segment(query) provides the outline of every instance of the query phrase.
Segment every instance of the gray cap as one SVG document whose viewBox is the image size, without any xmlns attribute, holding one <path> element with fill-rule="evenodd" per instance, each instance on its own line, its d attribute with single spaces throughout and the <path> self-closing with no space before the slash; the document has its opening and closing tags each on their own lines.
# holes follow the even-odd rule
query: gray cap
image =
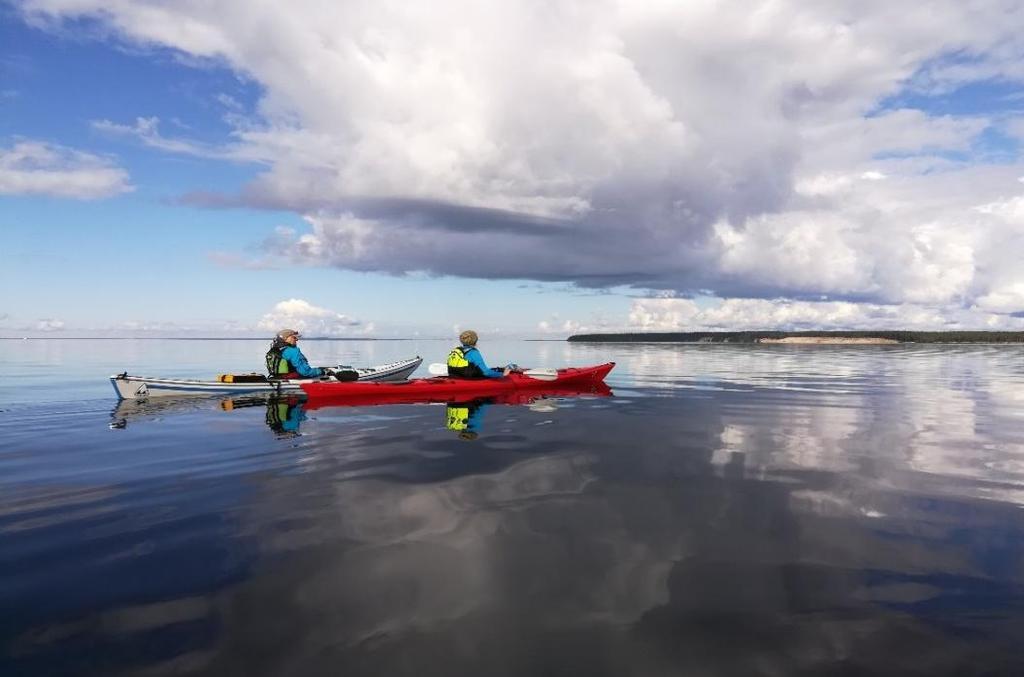
<svg viewBox="0 0 1024 677">
<path fill-rule="evenodd" d="M 283 329 L 277 333 L 277 337 L 282 340 L 284 340 L 291 336 L 301 337 L 301 335 L 299 332 L 293 329 Z"/>
</svg>

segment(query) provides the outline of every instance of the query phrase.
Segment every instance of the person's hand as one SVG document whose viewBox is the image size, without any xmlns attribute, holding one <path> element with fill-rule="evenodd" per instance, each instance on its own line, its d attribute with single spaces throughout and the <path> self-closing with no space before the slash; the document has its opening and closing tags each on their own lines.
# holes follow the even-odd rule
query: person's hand
<svg viewBox="0 0 1024 677">
<path fill-rule="evenodd" d="M 335 369 L 328 367 L 322 367 L 321 370 L 323 376 L 331 377 L 335 377 Z"/>
<path fill-rule="evenodd" d="M 507 377 L 511 372 L 511 370 L 509 367 L 505 367 L 503 370 L 502 374 Z"/>
</svg>

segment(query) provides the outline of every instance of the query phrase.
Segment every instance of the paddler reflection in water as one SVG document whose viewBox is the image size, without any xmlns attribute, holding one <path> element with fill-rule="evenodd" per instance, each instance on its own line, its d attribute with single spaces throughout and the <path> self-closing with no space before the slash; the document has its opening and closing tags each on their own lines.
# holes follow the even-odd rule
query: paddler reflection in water
<svg viewBox="0 0 1024 677">
<path fill-rule="evenodd" d="M 446 413 L 446 428 L 457 433 L 460 439 L 467 440 L 475 440 L 479 435 L 482 426 L 483 412 L 490 403 L 486 399 L 462 403 L 448 403 Z"/>
<path fill-rule="evenodd" d="M 279 435 L 298 435 L 300 423 L 307 418 L 303 408 L 303 398 L 299 396 L 286 396 L 267 400 L 266 419 L 266 425 Z"/>
<path fill-rule="evenodd" d="M 510 402 L 499 397 L 482 398 L 465 402 L 449 402 L 446 407 L 446 428 L 457 433 L 460 439 L 467 440 L 476 440 L 482 431 L 484 411 L 490 406 L 503 403 L 508 404 L 513 403 L 524 406 L 531 411 L 536 413 L 549 414 L 557 409 L 556 401 L 545 396 L 540 395 Z"/>
<path fill-rule="evenodd" d="M 459 335 L 460 345 L 453 348 L 448 357 L 447 364 L 448 376 L 459 378 L 499 378 L 517 370 L 516 365 L 511 364 L 503 368 L 492 368 L 488 367 L 481 353 L 476 347 L 478 336 L 474 330 L 466 330 Z"/>
<path fill-rule="evenodd" d="M 301 423 L 307 419 L 304 409 L 304 397 L 297 395 L 272 398 L 266 401 L 266 425 L 279 435 L 298 435 Z M 461 403 L 448 403 L 446 410 L 446 428 L 457 433 L 460 438 L 466 440 L 474 440 L 480 435 L 484 409 L 493 402 L 487 399 Z M 229 400 L 221 404 L 226 411 L 238 407 Z"/>
</svg>

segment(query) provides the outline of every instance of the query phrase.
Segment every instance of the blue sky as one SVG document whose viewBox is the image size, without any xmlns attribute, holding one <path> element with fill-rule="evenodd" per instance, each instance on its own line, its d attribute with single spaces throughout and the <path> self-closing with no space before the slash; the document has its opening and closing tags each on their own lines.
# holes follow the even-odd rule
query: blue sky
<svg viewBox="0 0 1024 677">
<path fill-rule="evenodd" d="M 568 7 L 543 15 L 497 3 L 438 5 L 433 12 L 345 3 L 258 9 L 227 1 L 214 10 L 145 2 L 102 3 L 35 0 L 0 7 L 0 226 L 3 230 L 0 335 L 261 335 L 286 324 L 324 335 L 450 335 L 458 326 L 515 336 L 564 336 L 576 331 L 829 328 L 1024 328 L 1024 277 L 1017 262 L 1024 240 L 1024 77 L 1021 9 L 968 12 L 953 1 L 932 6 L 926 25 L 913 13 L 898 18 L 854 2 L 809 10 L 799 2 L 668 8 L 643 3 L 580 14 Z"/>
<path fill-rule="evenodd" d="M 587 291 L 562 291 L 567 285 L 539 285 L 528 280 L 497 281 L 358 273 L 330 268 L 281 265 L 277 268 L 248 270 L 217 265 L 208 255 L 215 252 L 245 252 L 282 225 L 302 228 L 302 218 L 294 212 L 244 209 L 205 209 L 176 204 L 182 195 L 198 190 L 239 191 L 259 170 L 253 164 L 220 161 L 158 152 L 94 130 L 93 120 L 131 121 L 135 116 L 156 116 L 173 122 L 167 126 L 194 141 L 216 143 L 231 132 L 223 119 L 226 107 L 217 99 L 226 95 L 246 110 L 257 105 L 259 86 L 221 66 L 188 64 L 168 49 L 132 49 L 121 41 L 103 39 L 98 28 L 75 21 L 55 32 L 29 27 L 9 11 L 2 25 L 4 95 L 0 134 L 6 139 L 32 138 L 113 158 L 130 173 L 133 191 L 112 198 L 85 202 L 35 195 L 3 196 L 5 288 L 19 290 L 2 310 L 23 323 L 14 332 L 31 330 L 38 319 L 59 318 L 72 335 L 79 328 L 101 331 L 127 321 L 158 325 L 180 324 L 200 333 L 217 330 L 221 318 L 249 327 L 283 299 L 300 298 L 322 308 L 339 308 L 346 315 L 376 323 L 375 336 L 417 332 L 447 335 L 457 323 L 531 334 L 537 322 L 559 311 L 626 307 L 626 299 Z"/>
</svg>

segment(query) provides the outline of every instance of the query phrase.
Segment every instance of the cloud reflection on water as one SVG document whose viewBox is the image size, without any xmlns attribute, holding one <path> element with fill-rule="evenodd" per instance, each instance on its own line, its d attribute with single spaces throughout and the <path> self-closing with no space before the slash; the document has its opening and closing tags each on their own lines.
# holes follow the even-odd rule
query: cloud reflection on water
<svg viewBox="0 0 1024 677">
<path fill-rule="evenodd" d="M 1024 494 L 1018 466 L 1024 450 L 1024 423 L 1013 406 L 1022 380 L 1015 348 L 878 349 L 687 347 L 623 349 L 614 399 L 569 400 L 552 412 L 496 406 L 480 439 L 467 445 L 444 429 L 443 406 L 313 411 L 298 437 L 281 439 L 266 429 L 260 408 L 154 417 L 96 439 L 77 437 L 94 459 L 132 450 L 137 476 L 106 472 L 112 490 L 96 498 L 110 519 L 107 541 L 14 526 L 45 507 L 11 508 L 0 520 L 8 548 L 37 547 L 91 564 L 66 585 L 99 590 L 92 605 L 37 618 L 33 629 L 21 628 L 16 644 L 22 660 L 54 661 L 75 637 L 88 639 L 129 665 L 129 654 L 159 675 L 177 669 L 192 674 L 595 674 L 769 674 L 1017 672 L 1023 665 L 1015 647 L 1024 627 Z M 111 572 L 145 580 L 167 558 L 196 576 L 123 595 Z M 150 443 L 169 436 L 182 445 L 204 443 L 208 452 L 145 465 Z M 45 445 L 24 436 L 41 461 L 72 455 L 71 438 L 54 435 Z M 85 516 L 88 504 L 54 503 L 50 525 Z M 103 470 L 83 476 L 54 469 L 51 482 L 102 484 Z M 139 646 L 178 636 L 174 651 L 149 654 Z M 115 558 L 148 542 L 156 545 L 151 558 Z M 556 346 L 575 358 L 602 351 Z M 141 491 L 148 481 L 165 489 Z"/>
</svg>

